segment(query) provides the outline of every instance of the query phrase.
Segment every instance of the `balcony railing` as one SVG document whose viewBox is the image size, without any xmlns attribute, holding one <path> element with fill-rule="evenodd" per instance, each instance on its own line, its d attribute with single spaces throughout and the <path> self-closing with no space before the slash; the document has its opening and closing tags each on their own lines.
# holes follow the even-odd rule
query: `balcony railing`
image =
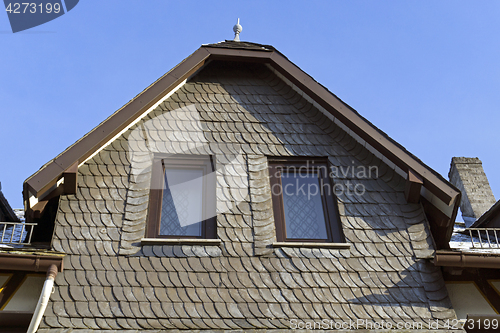
<svg viewBox="0 0 500 333">
<path fill-rule="evenodd" d="M 464 232 L 469 234 L 473 248 L 482 249 L 500 249 L 500 241 L 499 243 L 500 235 L 500 228 L 467 228 Z"/>
<path fill-rule="evenodd" d="M 11 222 L 0 222 L 0 234 L 1 236 L 0 240 L 0 244 L 9 245 L 30 245 L 34 227 L 38 224 L 34 223 Z"/>
</svg>

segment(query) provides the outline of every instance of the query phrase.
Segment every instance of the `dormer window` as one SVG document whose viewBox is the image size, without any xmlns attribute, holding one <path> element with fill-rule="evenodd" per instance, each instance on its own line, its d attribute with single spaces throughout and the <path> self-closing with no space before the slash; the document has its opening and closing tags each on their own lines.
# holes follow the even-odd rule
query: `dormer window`
<svg viewBox="0 0 500 333">
<path fill-rule="evenodd" d="M 167 156 L 156 156 L 153 162 L 149 212 L 146 237 L 151 238 L 203 238 L 207 239 L 216 238 L 215 197 L 215 177 L 213 161 L 209 156 L 175 155 Z"/>
<path fill-rule="evenodd" d="M 335 196 L 332 191 L 331 180 L 329 176 L 328 160 L 319 158 L 313 159 L 286 159 L 274 158 L 269 160 L 269 168 L 277 242 L 313 242 L 324 243 L 328 242 L 337 243 L 344 242 Z"/>
</svg>

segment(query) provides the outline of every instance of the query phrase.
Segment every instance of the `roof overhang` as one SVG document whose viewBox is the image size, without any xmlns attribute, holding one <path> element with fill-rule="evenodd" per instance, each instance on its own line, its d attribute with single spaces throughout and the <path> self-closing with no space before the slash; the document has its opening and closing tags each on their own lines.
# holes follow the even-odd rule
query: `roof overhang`
<svg viewBox="0 0 500 333">
<path fill-rule="evenodd" d="M 439 234 L 433 237 L 444 237 L 447 243 L 451 236 L 454 222 L 460 201 L 460 192 L 444 178 L 413 155 L 315 80 L 272 47 L 250 48 L 238 48 L 235 43 L 230 47 L 222 47 L 212 44 L 203 46 L 113 114 L 90 132 L 55 158 L 26 180 L 24 186 L 24 199 L 28 200 L 30 196 L 38 198 L 56 187 L 62 176 L 75 163 L 80 164 L 102 147 L 158 101 L 173 90 L 212 60 L 251 62 L 266 63 L 288 80 L 318 105 L 336 119 L 336 123 L 341 123 L 348 131 L 366 146 L 379 152 L 383 157 L 384 162 L 407 175 L 407 179 L 418 178 L 421 183 L 421 193 L 425 200 L 442 213 L 439 219 Z M 416 184 L 410 184 L 414 190 Z"/>
</svg>

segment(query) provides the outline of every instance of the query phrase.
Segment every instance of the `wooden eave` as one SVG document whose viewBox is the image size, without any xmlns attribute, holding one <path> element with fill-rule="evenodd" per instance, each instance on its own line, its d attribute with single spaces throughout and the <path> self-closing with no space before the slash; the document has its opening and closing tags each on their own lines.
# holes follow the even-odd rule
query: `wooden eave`
<svg viewBox="0 0 500 333">
<path fill-rule="evenodd" d="M 207 45 L 201 47 L 178 65 L 151 85 L 82 138 L 40 169 L 25 181 L 24 199 L 28 200 L 28 190 L 37 198 L 55 185 L 65 171 L 76 163 L 80 164 L 121 131 L 155 103 L 196 72 L 210 60 L 216 60 L 266 63 L 270 65 L 351 130 L 407 174 L 412 172 L 418 174 L 422 180 L 422 186 L 442 201 L 449 206 L 454 205 L 453 213 L 447 226 L 445 238 L 449 239 L 459 203 L 460 192 L 440 175 L 430 168 L 349 106 L 290 61 L 279 52 L 273 49 L 242 49 L 218 47 Z"/>
</svg>

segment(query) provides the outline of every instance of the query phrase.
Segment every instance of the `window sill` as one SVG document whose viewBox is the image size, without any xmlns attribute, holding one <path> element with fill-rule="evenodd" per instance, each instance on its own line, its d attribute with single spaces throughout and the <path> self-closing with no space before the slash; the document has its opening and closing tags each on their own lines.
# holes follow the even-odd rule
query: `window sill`
<svg viewBox="0 0 500 333">
<path fill-rule="evenodd" d="M 222 243 L 220 239 L 198 239 L 166 238 L 142 238 L 141 241 L 141 245 L 207 245 L 218 246 Z"/>
<path fill-rule="evenodd" d="M 345 249 L 349 250 L 351 248 L 351 244 L 349 243 L 325 243 L 303 242 L 275 242 L 271 244 L 275 248 L 287 247 L 300 248 L 313 248 L 336 249 Z"/>
</svg>

